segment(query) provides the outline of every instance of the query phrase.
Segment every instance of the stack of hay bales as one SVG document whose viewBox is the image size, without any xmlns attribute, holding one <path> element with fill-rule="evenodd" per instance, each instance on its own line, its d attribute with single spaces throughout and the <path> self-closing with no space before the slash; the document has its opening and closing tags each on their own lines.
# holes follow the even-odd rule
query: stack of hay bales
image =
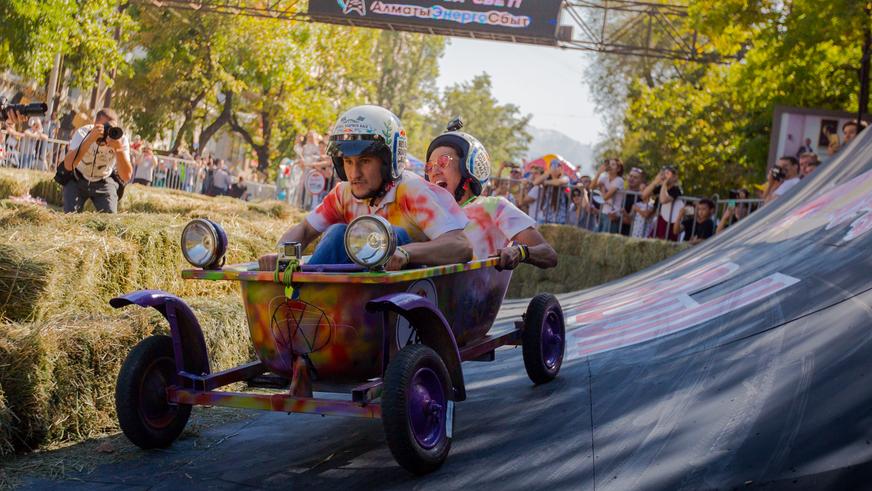
<svg viewBox="0 0 872 491">
<path fill-rule="evenodd" d="M 0 168 L 0 199 L 4 199 L 15 196 L 21 196 L 29 193 L 33 194 L 30 189 L 38 182 L 51 178 L 51 175 L 45 172 L 10 168 Z"/>
<path fill-rule="evenodd" d="M 228 263 L 251 261 L 272 249 L 280 234 L 304 214 L 278 202 L 248 203 L 228 198 L 215 198 L 130 185 L 118 215 L 87 213 L 69 216 L 37 205 L 0 201 L 0 423 L 0 454 L 36 448 L 47 443 L 78 440 L 115 429 L 114 384 L 121 363 L 133 345 L 150 334 L 167 332 L 167 324 L 155 310 L 131 307 L 115 312 L 108 304 L 109 298 L 138 289 L 157 288 L 169 291 L 187 300 L 201 321 L 215 371 L 253 359 L 243 306 L 235 282 L 181 281 L 179 270 L 189 267 L 182 257 L 179 242 L 181 230 L 192 217 L 207 217 L 220 223 L 229 234 Z M 20 187 L 53 203 L 52 193 L 59 195 L 59 188 L 46 173 L 21 174 Z M 0 172 L 0 182 L 10 175 Z"/>
<path fill-rule="evenodd" d="M 138 341 L 151 334 L 168 333 L 166 324 L 156 311 L 131 307 L 117 315 L 96 314 L 27 323 L 8 323 L 0 326 L 0 388 L 6 395 L 7 417 L 0 411 L 0 422 L 7 423 L 0 431 L 0 454 L 13 449 L 28 450 L 48 442 L 81 440 L 115 429 L 114 390 L 116 377 L 126 355 Z M 212 367 L 217 370 L 248 362 L 253 356 L 248 339 L 243 307 L 236 295 L 206 301 L 194 299 L 191 307 L 198 313 L 210 351 Z"/>
<path fill-rule="evenodd" d="M 561 293 L 580 290 L 605 283 L 634 273 L 663 260 L 689 247 L 687 243 L 677 243 L 658 240 L 636 239 L 613 234 L 593 233 L 579 228 L 554 225 L 547 225 L 539 228 L 544 237 L 557 251 L 559 257 L 557 268 L 543 270 L 530 265 L 521 265 L 515 270 L 507 295 L 511 298 L 530 297 L 540 292 Z"/>
</svg>

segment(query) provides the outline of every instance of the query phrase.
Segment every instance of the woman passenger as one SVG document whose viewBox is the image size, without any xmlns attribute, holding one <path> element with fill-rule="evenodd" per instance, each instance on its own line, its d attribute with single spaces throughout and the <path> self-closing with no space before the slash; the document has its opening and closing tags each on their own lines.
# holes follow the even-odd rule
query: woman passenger
<svg viewBox="0 0 872 491">
<path fill-rule="evenodd" d="M 523 262 L 529 263 L 541 268 L 551 268 L 557 265 L 557 254 L 535 227 L 535 221 L 502 196 L 481 196 L 483 187 L 490 177 L 491 167 L 489 156 L 481 143 L 470 135 L 457 131 L 450 131 L 439 136 L 430 145 L 426 154 L 425 179 L 442 187 L 452 194 L 470 220 L 464 231 L 474 249 L 474 259 L 479 260 L 498 256 L 500 260 L 497 269 L 513 269 Z"/>
</svg>

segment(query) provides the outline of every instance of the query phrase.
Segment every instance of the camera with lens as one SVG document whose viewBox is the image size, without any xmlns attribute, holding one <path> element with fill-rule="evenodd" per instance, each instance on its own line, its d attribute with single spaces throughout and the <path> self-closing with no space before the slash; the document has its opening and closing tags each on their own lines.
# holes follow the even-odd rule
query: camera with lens
<svg viewBox="0 0 872 491">
<path fill-rule="evenodd" d="M 8 104 L 5 98 L 0 98 L 0 120 L 6 120 L 8 116 L 8 111 L 12 110 L 17 112 L 21 115 L 28 116 L 40 116 L 45 114 L 48 108 L 46 103 L 38 102 L 27 104 Z"/>
<path fill-rule="evenodd" d="M 784 171 L 781 167 L 775 166 L 770 171 L 770 175 L 773 179 L 777 181 L 781 181 L 784 179 L 785 175 Z"/>
<path fill-rule="evenodd" d="M 302 244 L 299 242 L 282 242 L 279 246 L 277 265 L 279 271 L 284 271 L 287 269 L 288 265 L 293 259 L 300 260 L 302 257 Z"/>
<path fill-rule="evenodd" d="M 103 137 L 97 140 L 98 144 L 102 144 L 106 142 L 107 138 L 110 138 L 114 140 L 119 140 L 123 137 L 124 133 L 122 128 L 113 126 L 109 123 L 103 123 L 104 130 Z"/>
</svg>

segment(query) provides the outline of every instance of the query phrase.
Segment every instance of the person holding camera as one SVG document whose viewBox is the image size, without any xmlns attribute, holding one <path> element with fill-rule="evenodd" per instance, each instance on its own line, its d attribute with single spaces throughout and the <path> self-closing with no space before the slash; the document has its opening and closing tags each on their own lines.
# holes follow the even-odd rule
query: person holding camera
<svg viewBox="0 0 872 491">
<path fill-rule="evenodd" d="M 63 204 L 64 212 L 82 212 L 87 199 L 91 199 L 97 212 L 117 213 L 119 190 L 132 176 L 133 168 L 131 163 L 129 142 L 122 129 L 118 127 L 118 117 L 114 110 L 107 108 L 98 111 L 93 124 L 83 126 L 74 133 L 69 145 L 69 150 L 63 161 L 63 167 L 67 174 L 63 186 Z"/>
<path fill-rule="evenodd" d="M 657 212 L 657 218 L 651 233 L 653 238 L 674 241 L 678 241 L 678 235 L 674 233 L 673 226 L 678 220 L 678 214 L 685 205 L 681 197 L 683 193 L 680 186 L 677 169 L 672 166 L 664 166 L 661 170 L 642 192 L 641 201 L 646 202 L 653 198 L 653 207 Z"/>
<path fill-rule="evenodd" d="M 799 162 L 794 156 L 783 156 L 778 161 L 775 167 L 771 169 L 768 175 L 768 185 L 763 197 L 764 205 L 781 196 L 791 189 L 800 182 L 799 173 Z"/>
</svg>

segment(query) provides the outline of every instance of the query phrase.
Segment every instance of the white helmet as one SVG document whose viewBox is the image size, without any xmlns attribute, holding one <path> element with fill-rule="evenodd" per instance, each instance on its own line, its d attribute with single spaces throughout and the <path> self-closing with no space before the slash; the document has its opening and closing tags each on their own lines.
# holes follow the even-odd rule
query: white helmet
<svg viewBox="0 0 872 491">
<path fill-rule="evenodd" d="M 455 192 L 455 198 L 459 199 L 463 194 L 463 187 L 464 181 L 468 182 L 472 194 L 476 196 L 480 195 L 484 186 L 489 179 L 491 171 L 490 158 L 486 150 L 479 140 L 465 132 L 457 131 L 462 127 L 462 123 L 458 117 L 449 124 L 448 131 L 435 138 L 429 146 L 426 155 L 427 162 L 433 151 L 440 146 L 446 146 L 454 149 L 458 154 L 460 158 L 461 184 Z"/>
<path fill-rule="evenodd" d="M 376 105 L 363 105 L 352 108 L 340 116 L 333 128 L 327 148 L 327 153 L 332 159 L 335 170 L 341 180 L 346 182 L 347 178 L 341 158 L 365 155 L 374 155 L 380 157 L 383 163 L 382 172 L 385 185 L 398 179 L 406 163 L 407 147 L 406 133 L 398 117 L 386 109 Z"/>
</svg>

